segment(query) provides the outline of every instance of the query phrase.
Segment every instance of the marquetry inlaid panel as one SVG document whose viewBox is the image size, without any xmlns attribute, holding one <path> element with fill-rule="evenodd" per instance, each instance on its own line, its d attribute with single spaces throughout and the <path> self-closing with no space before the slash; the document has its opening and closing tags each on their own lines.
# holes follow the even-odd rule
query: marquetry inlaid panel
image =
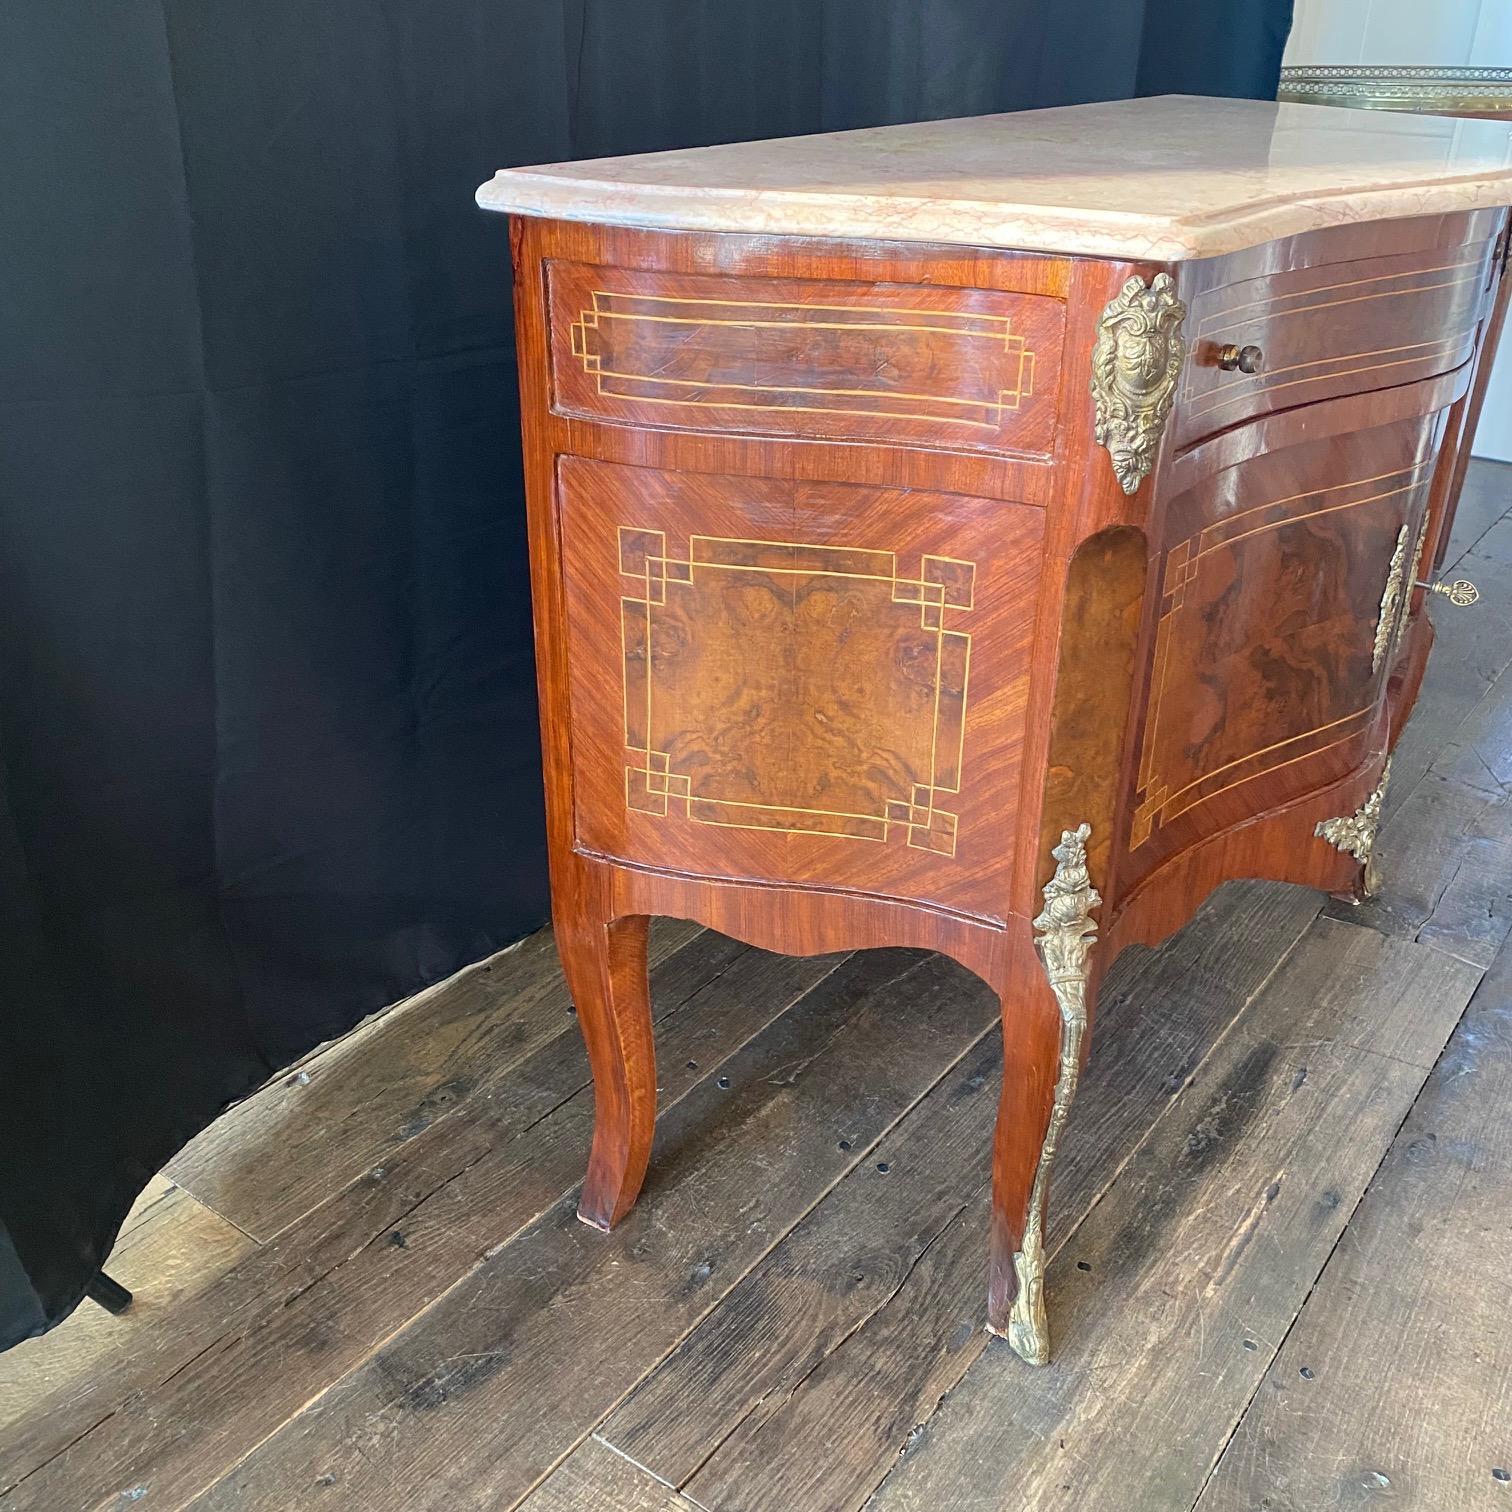
<svg viewBox="0 0 1512 1512">
<path fill-rule="evenodd" d="M 632 583 L 621 601 L 625 690 L 626 803 L 640 812 L 725 827 L 805 832 L 839 838 L 902 843 L 950 856 L 955 852 L 957 815 L 944 805 L 959 795 L 972 635 L 951 625 L 971 622 L 976 564 L 926 555 L 911 576 L 891 550 L 692 535 L 682 549 L 669 549 L 666 532 L 620 527 L 620 570 Z M 907 671 L 888 731 L 888 762 L 879 762 L 868 707 L 856 700 L 854 681 L 891 662 Z M 687 669 L 652 654 L 658 640 L 691 649 Z"/>
<path fill-rule="evenodd" d="M 663 427 L 843 439 L 881 439 L 947 448 L 1033 455 L 1048 454 L 1053 433 L 1064 306 L 1049 297 L 979 289 L 912 287 L 876 283 L 699 276 L 555 262 L 548 266 L 554 403 L 559 412 Z"/>
<path fill-rule="evenodd" d="M 1402 385 L 1451 370 L 1470 358 L 1491 272 L 1493 241 L 1483 239 L 1457 246 L 1440 246 L 1407 254 L 1317 266 L 1221 285 L 1194 296 L 1186 325 L 1190 349 L 1174 421 L 1178 443 L 1183 445 L 1252 416 L 1340 395 Z M 1225 344 L 1258 346 L 1263 354 L 1261 369 L 1253 375 L 1220 369 L 1215 358 Z"/>
<path fill-rule="evenodd" d="M 1287 798 L 1316 788 L 1367 760 L 1405 599 L 1402 588 L 1432 481 L 1439 417 L 1435 415 L 1262 455 L 1219 472 L 1172 501 L 1161 569 L 1151 680 L 1139 751 L 1130 843 L 1141 865 Z"/>
<path fill-rule="evenodd" d="M 934 899 L 995 917 L 1004 906 L 1008 854 L 1002 847 L 1016 792 L 1041 511 L 1023 506 L 918 491 L 672 472 L 567 458 L 560 467 L 579 840 L 592 849 L 655 865 L 774 880 L 808 880 Z"/>
</svg>

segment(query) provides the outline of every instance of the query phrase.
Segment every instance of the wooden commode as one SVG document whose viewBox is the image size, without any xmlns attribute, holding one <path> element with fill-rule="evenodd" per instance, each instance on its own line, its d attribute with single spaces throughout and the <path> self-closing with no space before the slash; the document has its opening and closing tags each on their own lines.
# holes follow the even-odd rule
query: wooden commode
<svg viewBox="0 0 1512 1512">
<path fill-rule="evenodd" d="M 1424 601 L 1444 541 L 1505 295 L 1512 132 L 1504 125 L 1239 101 L 1171 97 L 507 171 L 478 191 L 482 205 L 511 214 L 556 934 L 596 1077 L 596 1125 L 580 1216 L 608 1228 L 635 1202 L 650 1155 L 657 1092 L 645 955 L 649 915 L 675 914 L 768 949 L 799 954 L 898 944 L 944 951 L 983 977 L 1001 998 L 1005 1069 L 994 1148 L 988 1325 L 1035 1363 L 1049 1358 L 1043 1290 L 1046 1181 L 1084 1057 L 1098 980 L 1121 948 L 1170 935 L 1223 880 L 1262 876 L 1359 896 L 1370 885 L 1369 857 L 1394 742 L 1413 704 L 1433 636 Z"/>
</svg>

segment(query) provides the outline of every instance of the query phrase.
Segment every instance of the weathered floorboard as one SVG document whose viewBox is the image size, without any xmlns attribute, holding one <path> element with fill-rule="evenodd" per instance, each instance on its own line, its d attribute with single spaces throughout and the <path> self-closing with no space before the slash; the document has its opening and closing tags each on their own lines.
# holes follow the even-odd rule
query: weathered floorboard
<svg viewBox="0 0 1512 1512">
<path fill-rule="evenodd" d="M 695 1504 L 605 1444 L 594 1436 L 584 1441 L 521 1505 L 521 1512 L 702 1512 Z"/>
<path fill-rule="evenodd" d="M 167 1174 L 185 1190 L 263 1242 L 441 1118 L 468 1107 L 550 1038 L 577 1033 L 551 930 L 545 929 L 334 1041 L 221 1116 L 168 1164 Z M 681 953 L 676 987 L 686 995 L 724 970 L 744 947 L 685 921 L 658 920 L 651 939 L 652 966 Z"/>
<path fill-rule="evenodd" d="M 174 1164 L 268 1241 L 259 1248 L 181 1191 L 145 1207 L 110 1261 L 140 1298 L 121 1320 L 91 1308 L 0 1362 L 31 1379 L 31 1402 L 0 1390 L 0 1482 L 0 1506 L 57 1512 L 132 1507 L 297 1508 L 527 1507 L 527 1512 L 833 1512 L 875 1495 L 876 1509 L 1104 1505 L 1126 1512 L 1185 1512 L 1215 1460 L 1198 1512 L 1389 1504 L 1431 1512 L 1490 1512 L 1512 1498 L 1506 1329 L 1508 1257 L 1509 882 L 1512 846 L 1512 518 L 1501 518 L 1512 469 L 1474 465 L 1444 575 L 1475 578 L 1484 601 L 1463 613 L 1435 603 L 1439 637 L 1416 715 L 1399 745 L 1379 848 L 1387 883 L 1381 901 L 1337 913 L 1243 1014 L 1234 1015 L 1317 913 L 1317 895 L 1263 884 L 1233 887 L 1159 953 L 1129 952 L 1106 984 L 1093 1051 L 1056 1169 L 1049 1213 L 1057 1364 L 1033 1373 L 980 1333 L 986 1100 L 977 1076 L 997 1051 L 990 1029 L 868 1150 L 858 1142 L 833 1072 L 867 995 L 917 966 L 914 955 L 789 964 L 711 936 L 673 951 L 654 976 L 663 1110 L 708 1083 L 667 1126 L 646 1199 L 654 1216 L 605 1239 L 570 1222 L 592 1116 L 586 1064 L 547 936 L 472 970 L 328 1046 L 238 1108 Z M 1465 985 L 1502 952 L 1309 1295 L 1305 1283 L 1374 1148 Z M 781 1111 L 738 1113 L 767 1097 L 798 1101 L 837 1166 L 797 1177 L 807 1209 L 784 1238 L 769 1188 L 792 1178 L 796 1134 Z M 800 1089 L 785 1091 L 723 1064 L 789 1006 Z M 1407 1013 L 1423 960 L 1451 984 Z M 926 1025 L 889 1029 L 912 1056 Z M 99 1342 L 82 1365 L 71 1342 L 83 1328 Z M 659 923 L 668 950 L 692 927 Z M 1379 1073 L 1372 1104 L 1359 1067 Z"/>
<path fill-rule="evenodd" d="M 943 958 L 932 958 L 902 978 L 860 995 L 827 984 L 726 1061 L 721 1078 L 701 1083 L 659 1124 L 652 1178 L 637 1205 L 609 1237 L 577 1222 L 571 1196 L 484 1264 L 356 1371 L 338 1382 L 193 1504 L 196 1511 L 287 1512 L 330 1505 L 330 1486 L 354 1508 L 387 1504 L 450 1511 L 505 1508 L 522 1498 L 985 1033 L 996 1033 L 996 1001 L 983 985 Z M 858 971 L 878 959 L 857 956 Z"/>
<path fill-rule="evenodd" d="M 996 1100 L 999 1047 L 988 1042 L 774 1251 L 603 1426 L 601 1435 L 703 1504 L 721 1509 L 842 1506 L 854 1503 L 878 1481 L 910 1431 L 983 1348 L 986 1210 L 981 1192 Z M 1052 1244 L 1080 1219 L 1245 1002 L 1255 994 L 1312 922 L 1320 904 L 1316 894 L 1282 886 L 1237 884 L 1221 890 L 1192 925 L 1158 951 L 1126 953 L 1109 977 L 1093 1049 L 1054 1175 L 1050 1224 Z M 842 1393 L 829 1384 L 839 1371 L 848 1376 Z"/>
<path fill-rule="evenodd" d="M 1324 919 L 1234 1025 L 1104 1198 L 1063 1247 L 1049 1272 L 1050 1316 L 1058 1322 L 1057 1354 L 1047 1369 L 1026 1372 L 997 1341 L 983 1353 L 866 1506 L 875 1512 L 1116 1506 L 1123 1512 L 1168 1512 L 1194 1503 L 1217 1451 L 1237 1422 L 1474 988 L 1476 969 L 1434 950 Z"/>
<path fill-rule="evenodd" d="M 545 1045 L 501 1085 L 494 1103 L 471 1120 L 447 1120 L 408 1144 L 318 1215 L 322 1223 L 252 1254 L 247 1277 L 239 1266 L 196 1305 L 153 1360 L 154 1372 L 124 1397 L 117 1388 L 95 1403 L 84 1432 L 21 1481 L 4 1508 L 82 1508 L 147 1483 L 162 1506 L 200 1489 L 472 1270 L 493 1250 L 550 1208 L 581 1179 L 592 1125 L 592 1100 L 581 1042 L 575 1033 Z M 722 1060 L 837 968 L 836 957 L 794 959 L 754 951 L 661 1021 L 664 1106 L 670 1108 Z M 911 952 L 878 953 L 831 994 L 851 997 L 918 960 Z M 36 1440 L 19 1447 L 30 1458 Z"/>
<path fill-rule="evenodd" d="M 1495 969 L 1485 978 L 1226 1450 L 1198 1506 L 1200 1512 L 1313 1512 L 1317 1508 L 1380 1505 L 1426 1512 L 1495 1512 L 1512 1500 L 1512 1331 L 1508 1330 L 1512 1239 L 1512 1080 L 1512 947 L 1504 946 Z"/>
</svg>

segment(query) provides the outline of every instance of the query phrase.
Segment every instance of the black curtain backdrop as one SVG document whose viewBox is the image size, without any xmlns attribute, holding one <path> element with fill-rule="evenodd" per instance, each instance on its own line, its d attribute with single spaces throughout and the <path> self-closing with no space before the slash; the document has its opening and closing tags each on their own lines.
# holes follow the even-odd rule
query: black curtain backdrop
<svg viewBox="0 0 1512 1512">
<path fill-rule="evenodd" d="M 488 0 L 15 0 L 0 18 L 0 797 L 0 1346 L 51 1326 L 75 1305 L 135 1196 L 156 1169 L 224 1106 L 312 1045 L 539 925 L 547 908 L 504 223 L 474 208 L 473 188 L 499 166 L 1161 92 L 1274 95 L 1291 0 Z"/>
</svg>

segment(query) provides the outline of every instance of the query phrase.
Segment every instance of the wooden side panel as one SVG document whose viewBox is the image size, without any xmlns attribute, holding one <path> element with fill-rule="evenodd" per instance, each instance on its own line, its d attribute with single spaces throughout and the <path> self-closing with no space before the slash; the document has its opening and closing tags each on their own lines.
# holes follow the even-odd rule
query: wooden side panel
<svg viewBox="0 0 1512 1512">
<path fill-rule="evenodd" d="M 923 491 L 682 472 L 566 457 L 558 464 L 558 502 L 566 593 L 575 842 L 580 848 L 636 863 L 744 880 L 809 883 L 932 902 L 979 916 L 1002 917 L 1005 905 L 1043 512 L 1025 506 Z"/>
<path fill-rule="evenodd" d="M 1186 332 L 1191 352 L 1173 425 L 1176 445 L 1183 446 L 1250 417 L 1342 395 L 1403 385 L 1456 369 L 1472 356 L 1493 266 L 1494 236 L 1482 234 L 1473 240 L 1442 243 L 1415 251 L 1234 278 L 1214 270 L 1218 283 L 1192 293 Z M 1222 370 L 1217 355 L 1225 344 L 1258 346 L 1263 354 L 1258 373 Z"/>
<path fill-rule="evenodd" d="M 1108 878 L 1131 698 L 1136 683 L 1138 643 L 1147 572 L 1147 546 L 1144 534 L 1131 526 L 1111 527 L 1081 543 L 1068 572 L 1053 706 L 1039 845 L 1041 858 L 1048 858 L 1063 829 L 1087 822 L 1093 830 L 1087 847 L 1089 870 L 1094 877 Z"/>
<path fill-rule="evenodd" d="M 975 288 L 916 287 L 880 282 L 695 275 L 552 260 L 548 265 L 554 407 L 562 414 L 659 427 L 912 444 L 1037 456 L 1047 456 L 1053 440 L 1064 305 L 1056 298 Z"/>
<path fill-rule="evenodd" d="M 1399 638 L 1407 585 L 1418 548 L 1444 411 L 1435 408 L 1385 425 L 1276 448 L 1232 446 L 1240 460 L 1207 471 L 1170 500 L 1164 514 L 1150 682 L 1139 742 L 1126 883 L 1133 884 L 1185 847 L 1333 782 L 1379 755 L 1381 702 Z"/>
</svg>

